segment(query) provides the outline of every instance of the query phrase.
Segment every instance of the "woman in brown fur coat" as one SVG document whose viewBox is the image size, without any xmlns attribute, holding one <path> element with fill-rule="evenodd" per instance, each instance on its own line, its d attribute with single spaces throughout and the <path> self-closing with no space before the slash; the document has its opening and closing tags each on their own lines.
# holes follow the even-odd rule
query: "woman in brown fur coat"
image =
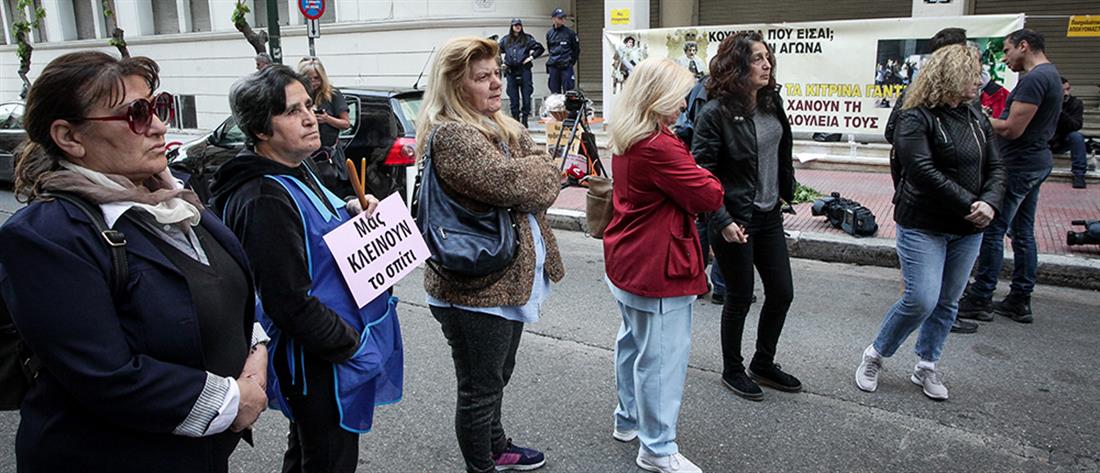
<svg viewBox="0 0 1100 473">
<path fill-rule="evenodd" d="M 425 271 L 425 284 L 431 313 L 438 320 L 452 350 L 457 380 L 456 433 L 468 472 L 536 469 L 546 462 L 541 451 L 514 445 L 504 432 L 500 418 L 503 390 L 510 378 L 524 324 L 538 320 L 540 305 L 550 293 L 550 283 L 560 281 L 564 272 L 556 241 L 545 215 L 560 191 L 560 176 L 549 155 L 537 147 L 521 125 L 501 112 L 500 54 L 497 43 L 472 37 L 452 39 L 439 51 L 418 121 L 419 156 L 430 147 L 432 167 L 446 194 L 471 210 L 483 211 L 493 207 L 513 209 L 520 246 L 512 264 L 498 273 L 472 279 L 453 274 L 442 275 L 433 270 Z"/>
</svg>

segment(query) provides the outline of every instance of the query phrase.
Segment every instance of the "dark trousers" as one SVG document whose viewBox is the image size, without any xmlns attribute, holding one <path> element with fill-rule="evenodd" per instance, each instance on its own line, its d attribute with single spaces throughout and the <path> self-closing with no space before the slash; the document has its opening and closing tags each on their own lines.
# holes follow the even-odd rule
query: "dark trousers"
<svg viewBox="0 0 1100 473">
<path fill-rule="evenodd" d="M 1067 134 L 1061 137 L 1056 137 L 1051 146 L 1052 153 L 1059 154 L 1069 151 L 1071 154 L 1071 170 L 1073 174 L 1083 176 L 1087 170 L 1087 149 L 1085 137 L 1079 132 L 1075 131 Z"/>
<path fill-rule="evenodd" d="M 492 315 L 451 308 L 430 306 L 433 316 L 440 322 L 443 333 L 451 347 L 457 381 L 457 395 L 455 419 L 455 432 L 469 473 L 491 472 L 495 470 L 494 455 L 504 451 L 509 446 L 501 422 L 501 409 L 504 387 L 508 384 L 515 365 L 515 357 L 523 330 L 523 324 Z"/>
<path fill-rule="evenodd" d="M 752 299 L 754 283 L 754 266 L 759 273 L 764 286 L 765 294 L 761 310 L 753 365 L 767 366 L 774 362 L 777 343 L 783 328 L 787 313 L 793 299 L 793 284 L 781 213 L 778 206 L 774 210 L 766 212 L 754 212 L 751 221 L 747 226 L 748 240 L 745 244 L 729 243 L 721 235 L 720 229 L 711 227 L 710 241 L 726 283 L 726 298 L 722 313 L 721 326 L 721 338 L 723 357 L 723 376 L 727 377 L 744 369 L 744 360 L 741 353 L 741 344 L 745 321 Z"/>
<path fill-rule="evenodd" d="M 550 93 L 555 94 L 561 94 L 574 89 L 574 72 L 572 67 L 562 68 L 547 65 L 547 71 L 549 76 L 548 83 Z"/>
<path fill-rule="evenodd" d="M 284 456 L 282 473 L 353 473 L 357 468 L 359 449 L 359 435 L 343 429 L 339 424 L 339 413 L 336 405 L 332 364 L 308 355 L 305 359 L 307 395 L 293 392 L 294 387 L 287 386 L 284 391 L 294 416 L 288 438 L 288 449 Z"/>
<path fill-rule="evenodd" d="M 1004 236 L 1011 231 L 1011 243 L 1014 256 L 1010 291 L 1019 295 L 1028 296 L 1033 292 L 1037 277 L 1038 253 L 1034 227 L 1041 185 L 1050 174 L 1050 169 L 1034 171 L 1018 171 L 1009 169 L 1000 210 L 984 232 L 974 280 L 968 289 L 968 294 L 981 299 L 990 299 L 993 295 L 1003 264 Z"/>
<path fill-rule="evenodd" d="M 507 78 L 507 94 L 509 98 L 511 111 L 511 116 L 518 121 L 528 116 L 531 111 L 531 103 L 533 91 L 532 76 L 531 68 L 518 66 L 518 71 L 509 71 Z"/>
</svg>

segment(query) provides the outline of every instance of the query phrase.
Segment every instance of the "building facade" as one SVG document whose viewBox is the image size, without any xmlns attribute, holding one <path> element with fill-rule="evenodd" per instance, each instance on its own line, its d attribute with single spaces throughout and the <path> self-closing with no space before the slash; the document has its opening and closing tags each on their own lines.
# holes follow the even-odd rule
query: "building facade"
<svg viewBox="0 0 1100 473">
<path fill-rule="evenodd" d="M 1075 94 L 1094 102 L 1100 95 L 1100 38 L 1066 38 L 1068 15 L 1100 15 L 1100 0 L 841 0 L 825 3 L 813 0 L 420 0 L 328 0 L 316 49 L 335 84 L 342 86 L 410 87 L 416 81 L 435 48 L 449 37 L 465 35 L 486 36 L 507 34 L 510 18 L 522 17 L 526 30 L 542 42 L 550 25 L 549 13 L 560 6 L 572 15 L 570 26 L 579 32 L 582 51 L 577 73 L 579 86 L 597 102 L 602 93 L 603 30 L 748 23 L 1007 13 L 1028 14 L 1027 25 L 1046 34 L 1049 56 L 1075 85 Z M 153 57 L 162 67 L 162 88 L 193 101 L 196 126 L 211 129 L 228 115 L 227 91 L 234 80 L 253 70 L 254 51 L 232 25 L 231 16 L 238 0 L 32 0 L 48 12 L 40 29 L 33 32 L 34 50 L 30 78 L 34 77 L 51 59 L 66 52 L 88 48 L 115 52 L 106 42 L 115 24 L 125 30 L 131 54 Z M 4 27 L 0 42 L 0 102 L 17 98 L 21 87 L 12 31 L 18 0 L 0 0 L 0 16 Z M 294 66 L 309 51 L 305 28 L 296 0 L 276 0 L 281 27 L 284 63 Z M 268 3 L 263 0 L 243 0 L 250 6 L 249 23 L 257 28 L 266 28 Z M 632 24 L 611 26 L 608 11 L 624 3 L 638 13 Z M 535 97 L 546 95 L 544 58 L 535 65 Z M 105 16 L 105 6 L 114 13 Z"/>
</svg>

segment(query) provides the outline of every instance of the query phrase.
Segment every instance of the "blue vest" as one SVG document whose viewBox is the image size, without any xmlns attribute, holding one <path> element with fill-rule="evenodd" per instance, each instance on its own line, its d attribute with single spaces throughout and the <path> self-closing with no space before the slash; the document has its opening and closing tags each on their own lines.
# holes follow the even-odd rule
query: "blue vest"
<svg viewBox="0 0 1100 473">
<path fill-rule="evenodd" d="M 402 398 L 403 375 L 403 346 L 396 311 L 398 299 L 389 292 L 377 297 L 360 310 L 342 278 L 338 266 L 322 237 L 349 219 L 343 201 L 322 186 L 325 197 L 337 212 L 331 212 L 306 184 L 294 177 L 283 175 L 266 176 L 282 185 L 297 206 L 304 229 L 306 254 L 313 286 L 310 293 L 361 334 L 358 349 L 351 359 L 333 366 L 337 403 L 342 429 L 357 433 L 367 433 L 372 427 L 374 406 L 398 402 Z M 309 396 L 305 378 L 297 379 L 296 373 L 305 373 L 304 350 L 302 345 L 279 330 L 262 310 L 262 305 L 257 300 L 257 318 L 272 339 L 270 353 L 268 398 L 292 421 L 293 414 L 280 389 L 280 383 L 303 384 L 302 393 Z M 274 362 L 277 356 L 285 357 L 291 373 L 291 380 L 281 380 L 275 375 Z"/>
</svg>

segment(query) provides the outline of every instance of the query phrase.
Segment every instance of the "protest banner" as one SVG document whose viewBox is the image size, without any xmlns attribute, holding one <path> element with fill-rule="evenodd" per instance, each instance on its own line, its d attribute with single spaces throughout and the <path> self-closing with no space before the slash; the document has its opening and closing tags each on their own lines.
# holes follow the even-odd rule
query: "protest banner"
<svg viewBox="0 0 1100 473">
<path fill-rule="evenodd" d="M 324 239 L 337 263 L 342 275 L 358 306 L 362 307 L 407 275 L 429 258 L 430 253 L 422 237 L 400 195 L 395 193 L 382 200 L 371 216 L 362 213 L 325 235 Z"/>
<path fill-rule="evenodd" d="M 775 73 L 788 117 L 795 132 L 881 134 L 894 102 L 916 75 L 924 57 L 930 53 L 928 39 L 943 27 L 965 28 L 972 42 L 979 48 L 984 69 L 992 79 L 1010 89 L 1015 86 L 1016 76 L 1001 61 L 1004 35 L 1023 27 L 1024 15 L 977 15 L 954 17 L 930 17 L 686 27 L 628 31 L 604 31 L 604 116 L 612 124 L 615 98 L 634 65 L 648 57 L 670 57 L 700 77 L 708 74 L 710 61 L 722 40 L 741 31 L 758 31 L 772 48 L 777 64 Z"/>
</svg>

